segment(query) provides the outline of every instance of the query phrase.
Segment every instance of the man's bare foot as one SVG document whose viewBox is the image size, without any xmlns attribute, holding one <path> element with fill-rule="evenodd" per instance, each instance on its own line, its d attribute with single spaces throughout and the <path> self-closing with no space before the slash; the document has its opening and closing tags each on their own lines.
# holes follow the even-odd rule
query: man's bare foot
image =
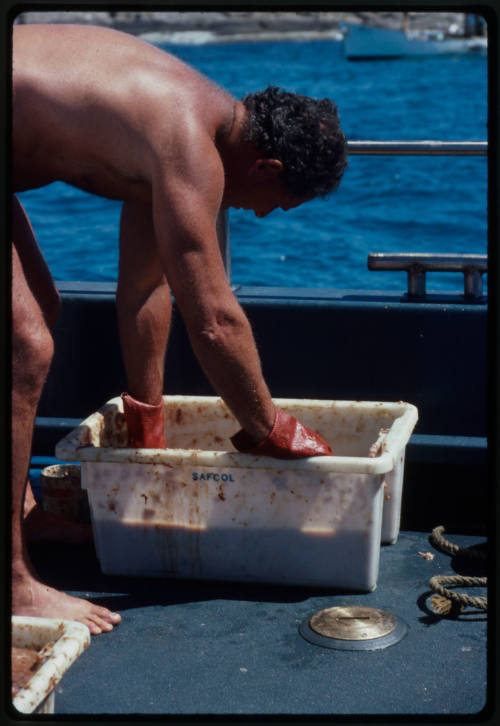
<svg viewBox="0 0 500 726">
<path fill-rule="evenodd" d="M 86 543 L 92 540 L 92 529 L 90 524 L 68 521 L 50 512 L 45 511 L 37 502 L 33 494 L 30 483 L 28 482 L 24 501 L 23 522 L 24 533 L 28 542 L 58 541 L 76 544 Z"/>
<path fill-rule="evenodd" d="M 121 620 L 121 616 L 103 607 L 95 605 L 89 601 L 71 596 L 56 590 L 42 583 L 30 575 L 19 577 L 13 577 L 12 590 L 12 614 L 19 615 L 73 620 L 84 623 L 93 635 L 111 631 Z"/>
</svg>

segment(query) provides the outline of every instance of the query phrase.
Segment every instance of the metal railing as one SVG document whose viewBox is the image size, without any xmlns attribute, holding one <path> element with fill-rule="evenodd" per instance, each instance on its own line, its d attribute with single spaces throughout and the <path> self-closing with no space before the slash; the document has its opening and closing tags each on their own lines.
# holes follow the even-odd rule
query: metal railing
<svg viewBox="0 0 500 726">
<path fill-rule="evenodd" d="M 434 140 L 412 141 L 392 141 L 348 141 L 348 153 L 354 155 L 436 155 L 457 156 L 486 156 L 488 151 L 488 141 L 444 141 Z"/>
</svg>

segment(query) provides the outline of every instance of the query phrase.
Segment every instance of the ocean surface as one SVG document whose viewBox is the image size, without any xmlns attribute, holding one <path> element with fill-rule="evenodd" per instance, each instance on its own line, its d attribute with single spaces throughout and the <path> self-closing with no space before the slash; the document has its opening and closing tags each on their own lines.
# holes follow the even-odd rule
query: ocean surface
<svg viewBox="0 0 500 726">
<path fill-rule="evenodd" d="M 232 266 L 232 283 L 241 285 L 406 290 L 406 272 L 377 272 L 366 269 L 369 252 L 487 253 L 487 157 L 384 157 L 352 156 L 339 189 L 326 199 L 318 199 L 286 212 L 278 210 L 259 220 L 249 211 L 230 210 Z M 334 40 L 305 41 L 176 45 L 161 44 L 239 97 L 272 84 L 313 97 L 331 97 L 338 105 L 342 128 L 349 140 L 487 140 L 487 58 L 473 53 L 454 56 L 370 62 L 348 62 L 343 55 L 342 43 Z M 55 280 L 116 281 L 117 275 L 120 203 L 90 195 L 58 182 L 47 187 L 20 194 Z M 458 273 L 428 273 L 427 289 L 463 291 L 463 276 Z"/>
</svg>

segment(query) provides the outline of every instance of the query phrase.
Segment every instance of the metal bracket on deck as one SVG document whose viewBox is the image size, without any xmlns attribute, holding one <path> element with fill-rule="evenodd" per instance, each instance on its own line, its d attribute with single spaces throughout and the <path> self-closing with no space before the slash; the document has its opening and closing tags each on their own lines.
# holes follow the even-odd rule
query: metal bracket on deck
<svg viewBox="0 0 500 726">
<path fill-rule="evenodd" d="M 442 271 L 464 272 L 464 297 L 469 298 L 480 298 L 483 294 L 483 286 L 482 275 L 487 272 L 487 255 L 462 254 L 406 253 L 369 253 L 368 258 L 368 270 L 406 270 L 408 274 L 408 297 L 423 297 L 426 293 L 426 282 L 425 275 L 427 271 Z"/>
</svg>

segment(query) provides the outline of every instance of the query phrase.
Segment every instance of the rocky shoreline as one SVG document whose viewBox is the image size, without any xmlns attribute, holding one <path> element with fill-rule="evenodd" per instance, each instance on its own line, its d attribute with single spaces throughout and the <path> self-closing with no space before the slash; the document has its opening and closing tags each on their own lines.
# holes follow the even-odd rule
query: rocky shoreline
<svg viewBox="0 0 500 726">
<path fill-rule="evenodd" d="M 239 40 L 274 40 L 310 37 L 315 38 L 327 37 L 340 39 L 342 23 L 365 24 L 388 28 L 401 28 L 403 12 L 376 12 L 286 11 L 191 11 L 144 11 L 140 12 L 124 11 L 111 12 L 69 11 L 26 12 L 16 18 L 16 23 L 34 23 L 41 22 L 90 24 L 110 27 L 154 40 L 169 36 L 180 40 L 191 37 L 191 42 L 235 42 Z M 464 13 L 424 12 L 411 12 L 410 17 L 411 28 L 427 28 L 445 30 L 454 25 L 463 28 Z"/>
</svg>

